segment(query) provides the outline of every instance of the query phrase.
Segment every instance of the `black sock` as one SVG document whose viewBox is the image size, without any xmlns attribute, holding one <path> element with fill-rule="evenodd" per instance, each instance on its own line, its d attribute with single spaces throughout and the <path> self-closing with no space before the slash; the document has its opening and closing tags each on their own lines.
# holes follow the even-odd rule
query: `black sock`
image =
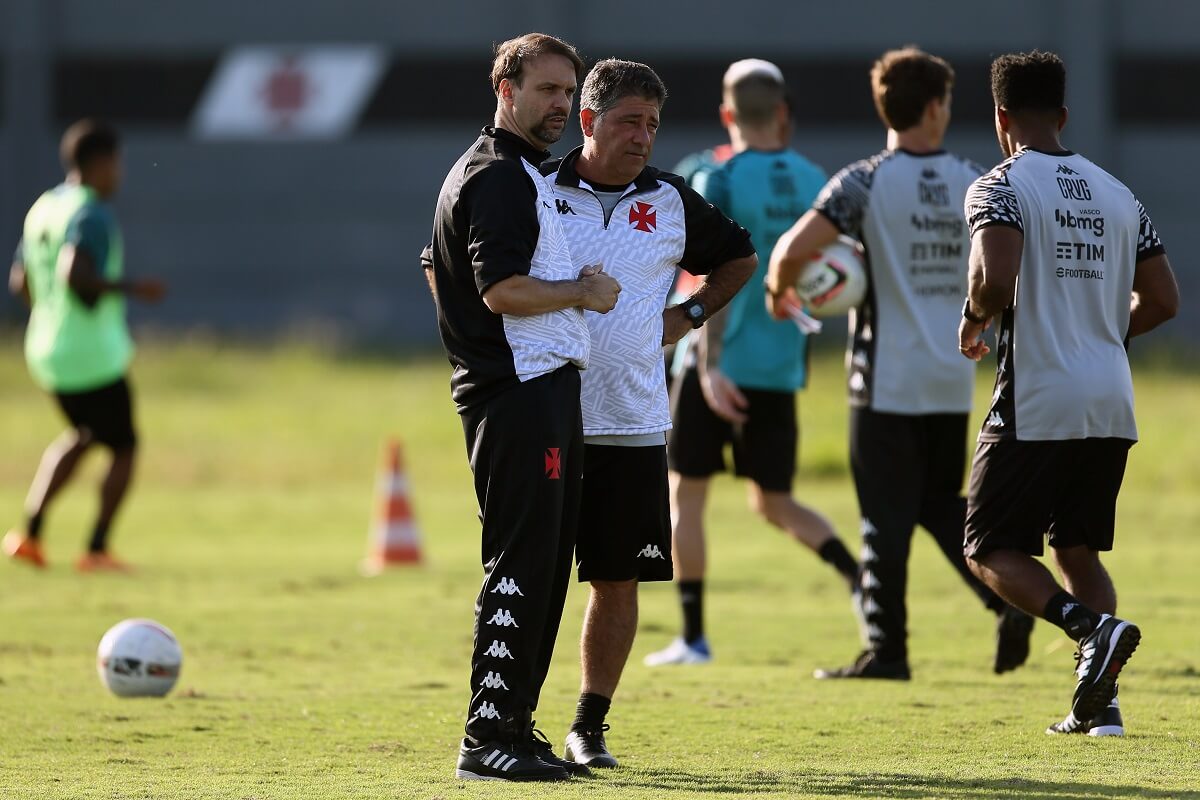
<svg viewBox="0 0 1200 800">
<path fill-rule="evenodd" d="M 1062 628 L 1072 639 L 1081 640 L 1092 632 L 1100 622 L 1101 615 L 1088 608 L 1067 592 L 1061 590 L 1051 598 L 1047 604 L 1042 616 L 1048 621 Z"/>
<path fill-rule="evenodd" d="M 31 539 L 37 540 L 39 537 L 43 519 L 42 516 L 42 511 L 28 516 L 26 524 L 26 535 Z"/>
<path fill-rule="evenodd" d="M 703 619 L 703 580 L 679 581 L 678 588 L 684 621 L 683 638 L 689 645 L 704 636 Z"/>
<path fill-rule="evenodd" d="M 611 706 L 611 699 L 595 693 L 582 693 L 578 702 L 576 717 L 571 726 L 572 731 L 601 731 L 605 717 Z"/>
<path fill-rule="evenodd" d="M 837 571 L 853 583 L 857 579 L 858 569 L 858 563 L 840 540 L 836 537 L 832 537 L 819 548 L 818 553 L 821 559 L 833 566 Z"/>
<path fill-rule="evenodd" d="M 97 523 L 94 529 L 92 537 L 89 545 L 89 552 L 94 553 L 103 553 L 106 549 L 106 542 L 109 530 L 109 523 Z"/>
</svg>

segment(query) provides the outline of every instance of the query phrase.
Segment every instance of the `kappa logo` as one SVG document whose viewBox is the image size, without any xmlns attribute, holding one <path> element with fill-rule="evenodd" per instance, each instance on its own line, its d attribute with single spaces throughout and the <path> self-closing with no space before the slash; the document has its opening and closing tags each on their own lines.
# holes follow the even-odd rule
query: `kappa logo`
<svg viewBox="0 0 1200 800">
<path fill-rule="evenodd" d="M 639 553 L 639 557 L 652 558 L 656 558 L 662 560 L 666 560 L 658 545 L 648 544 Z"/>
<path fill-rule="evenodd" d="M 488 622 L 488 624 L 497 625 L 503 627 L 519 627 L 515 620 L 509 611 L 505 609 L 498 609 L 493 616 Z"/>
<path fill-rule="evenodd" d="M 1066 619 L 1069 614 L 1074 608 L 1078 607 L 1078 603 L 1067 603 L 1063 608 L 1061 613 L 1062 619 Z"/>
<path fill-rule="evenodd" d="M 1079 174 L 1077 172 L 1066 165 L 1061 163 L 1057 165 L 1056 174 L 1075 175 Z"/>
<path fill-rule="evenodd" d="M 560 448 L 547 448 L 545 455 L 545 473 L 547 478 L 553 480 L 557 480 L 561 479 L 561 455 Z"/>
<path fill-rule="evenodd" d="M 986 426 L 998 428 L 1004 427 L 1005 423 L 998 411 L 992 411 L 989 415 L 986 422 Z"/>
<path fill-rule="evenodd" d="M 506 643 L 498 640 L 493 640 L 491 646 L 485 651 L 485 655 L 495 658 L 507 658 L 515 661 L 515 657 L 507 647 Z"/>
<path fill-rule="evenodd" d="M 656 228 L 656 212 L 653 205 L 636 200 L 630 208 L 629 213 L 629 224 L 639 231 L 653 233 Z"/>
<path fill-rule="evenodd" d="M 577 215 L 566 200 L 560 198 L 555 200 L 557 212 L 561 215 L 571 214 L 572 215 Z"/>
<path fill-rule="evenodd" d="M 509 690 L 500 673 L 489 671 L 485 677 L 481 681 L 481 685 L 486 688 L 495 690 L 498 689 Z"/>
<path fill-rule="evenodd" d="M 861 521 L 860 532 L 862 536 L 869 536 L 876 535 L 878 531 L 874 524 L 869 518 L 863 517 Z"/>
<path fill-rule="evenodd" d="M 500 593 L 509 596 L 513 595 L 524 596 L 517 583 L 513 579 L 506 577 L 502 577 L 496 585 L 491 591 L 491 593 Z"/>
<path fill-rule="evenodd" d="M 484 701 L 475 712 L 476 716 L 483 719 L 499 719 L 501 715 L 500 714 L 493 703 Z"/>
</svg>

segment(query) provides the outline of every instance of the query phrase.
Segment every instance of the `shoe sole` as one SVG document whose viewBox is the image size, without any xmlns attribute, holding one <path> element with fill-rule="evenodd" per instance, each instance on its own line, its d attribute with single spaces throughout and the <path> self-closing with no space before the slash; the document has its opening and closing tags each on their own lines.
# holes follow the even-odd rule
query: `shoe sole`
<svg viewBox="0 0 1200 800">
<path fill-rule="evenodd" d="M 1071 709 L 1077 719 L 1092 719 L 1110 704 L 1116 692 L 1116 685 L 1119 674 L 1140 643 L 1141 634 L 1139 628 L 1132 623 L 1124 622 L 1123 626 L 1113 637 L 1099 677 L 1084 693 Z"/>
<path fill-rule="evenodd" d="M 455 773 L 456 777 L 465 780 L 513 782 L 558 781 L 570 779 L 570 774 L 565 772 L 560 776 L 555 775 L 541 776 L 503 777 L 486 775 L 475 773 L 465 769 L 457 768 Z"/>
<path fill-rule="evenodd" d="M 1106 726 L 1098 726 L 1090 729 L 1086 735 L 1096 737 L 1124 737 L 1124 726 L 1108 725 Z"/>
</svg>

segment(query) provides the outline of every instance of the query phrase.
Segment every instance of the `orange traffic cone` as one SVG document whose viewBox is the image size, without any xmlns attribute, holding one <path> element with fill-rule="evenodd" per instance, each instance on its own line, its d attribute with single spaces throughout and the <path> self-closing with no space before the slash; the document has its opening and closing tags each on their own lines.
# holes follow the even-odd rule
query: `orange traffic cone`
<svg viewBox="0 0 1200 800">
<path fill-rule="evenodd" d="M 376 509 L 369 534 L 369 553 L 362 565 L 362 571 L 368 575 L 376 575 L 392 564 L 415 564 L 421 561 L 419 539 L 409 499 L 409 485 L 404 472 L 400 443 L 392 439 L 387 446 L 384 462 L 377 483 Z"/>
</svg>

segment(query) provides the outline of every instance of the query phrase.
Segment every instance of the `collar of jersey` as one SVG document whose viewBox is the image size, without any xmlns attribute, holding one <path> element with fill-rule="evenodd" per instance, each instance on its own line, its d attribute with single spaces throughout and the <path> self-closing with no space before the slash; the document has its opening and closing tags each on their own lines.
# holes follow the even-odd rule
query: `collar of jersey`
<svg viewBox="0 0 1200 800">
<path fill-rule="evenodd" d="M 556 185 L 570 186 L 576 188 L 580 188 L 581 178 L 578 173 L 575 166 L 584 146 L 580 145 L 571 151 L 558 162 L 557 169 Z M 657 170 L 648 164 L 632 183 L 636 191 L 647 191 L 658 187 Z"/>
<path fill-rule="evenodd" d="M 544 161 L 550 156 L 549 152 L 535 147 L 519 136 L 505 129 L 492 126 L 485 126 L 482 130 L 481 134 L 518 149 L 520 155 L 536 166 Z"/>
<path fill-rule="evenodd" d="M 1056 152 L 1049 151 L 1031 147 L 1029 146 L 1024 146 L 1017 152 L 1029 151 L 1056 158 L 1066 157 L 1076 155 L 1074 152 L 1066 149 Z"/>
</svg>

